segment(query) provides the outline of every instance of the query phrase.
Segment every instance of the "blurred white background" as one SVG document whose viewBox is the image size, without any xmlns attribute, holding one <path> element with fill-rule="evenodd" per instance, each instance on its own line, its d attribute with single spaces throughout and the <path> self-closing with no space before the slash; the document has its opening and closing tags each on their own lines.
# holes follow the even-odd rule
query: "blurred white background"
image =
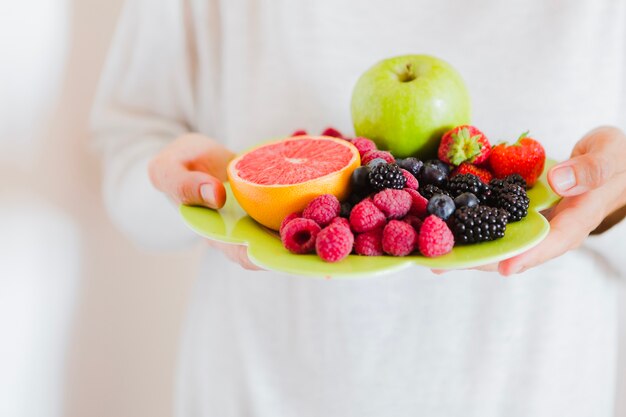
<svg viewBox="0 0 626 417">
<path fill-rule="evenodd" d="M 172 384 L 179 328 L 188 290 L 197 264 L 197 251 L 174 254 L 149 254 L 134 247 L 113 228 L 101 206 L 99 161 L 89 148 L 88 116 L 96 84 L 123 0 L 24 0 L 0 2 L 0 289 L 0 417 L 171 416 Z"/>
<path fill-rule="evenodd" d="M 123 0 L 22 0 L 0 3 L 0 209 L 0 416 L 37 417 L 158 417 L 171 415 L 172 387 L 179 329 L 185 304 L 199 256 L 198 250 L 173 254 L 149 254 L 131 245 L 109 222 L 101 202 L 99 161 L 90 148 L 87 119 L 99 74 Z M 621 409 L 626 410 L 625 395 L 621 395 Z"/>
</svg>

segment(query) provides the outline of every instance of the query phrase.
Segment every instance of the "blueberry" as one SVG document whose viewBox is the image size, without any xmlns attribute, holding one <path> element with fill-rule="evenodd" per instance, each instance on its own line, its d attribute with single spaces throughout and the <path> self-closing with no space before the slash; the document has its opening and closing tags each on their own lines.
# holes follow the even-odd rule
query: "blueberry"
<svg viewBox="0 0 626 417">
<path fill-rule="evenodd" d="M 424 165 L 431 165 L 436 167 L 443 172 L 448 176 L 449 175 L 451 170 L 449 165 L 438 159 L 432 159 L 425 162 Z"/>
<path fill-rule="evenodd" d="M 379 165 L 387 162 L 385 159 L 381 158 L 376 158 L 368 162 L 366 166 L 370 168 L 373 168 Z"/>
<path fill-rule="evenodd" d="M 432 184 L 441 187 L 445 186 L 447 179 L 447 175 L 434 165 L 430 164 L 424 164 L 422 169 L 418 178 L 420 185 Z"/>
<path fill-rule="evenodd" d="M 348 198 L 348 202 L 354 206 L 364 199 L 367 195 L 368 194 L 361 194 L 353 192 L 353 193 L 350 194 Z"/>
<path fill-rule="evenodd" d="M 370 166 L 360 166 L 354 170 L 351 176 L 351 184 L 353 192 L 361 194 L 366 194 L 369 189 L 369 180 Z"/>
<path fill-rule="evenodd" d="M 348 201 L 341 203 L 341 208 L 340 217 L 349 218 L 349 216 L 351 212 L 353 205 Z"/>
<path fill-rule="evenodd" d="M 462 206 L 471 207 L 475 207 L 479 205 L 479 201 L 475 194 L 469 192 L 465 192 L 457 196 L 454 200 L 455 205 L 458 207 L 464 207 Z"/>
<path fill-rule="evenodd" d="M 455 204 L 453 200 L 449 196 L 442 194 L 435 194 L 429 201 L 427 207 L 428 214 L 432 214 L 444 220 L 446 220 L 454 213 L 455 209 Z"/>
<path fill-rule="evenodd" d="M 416 178 L 419 176 L 423 166 L 424 165 L 422 161 L 414 157 L 410 157 L 405 159 L 400 160 L 396 159 L 396 164 L 409 172 Z"/>
</svg>

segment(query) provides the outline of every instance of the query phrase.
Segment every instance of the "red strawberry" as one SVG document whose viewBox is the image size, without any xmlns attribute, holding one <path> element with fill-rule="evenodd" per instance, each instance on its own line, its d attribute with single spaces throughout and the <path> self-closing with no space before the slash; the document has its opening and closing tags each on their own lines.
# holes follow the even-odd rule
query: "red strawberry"
<svg viewBox="0 0 626 417">
<path fill-rule="evenodd" d="M 492 149 L 490 160 L 490 164 L 494 175 L 498 178 L 502 178 L 515 173 L 519 174 L 524 178 L 529 188 L 535 183 L 543 171 L 545 163 L 545 151 L 542 145 L 537 141 L 527 136 L 528 132 L 524 132 L 514 145 L 499 144 Z"/>
<path fill-rule="evenodd" d="M 479 130 L 475 127 L 470 125 L 461 125 L 445 133 L 441 140 L 438 151 L 438 156 L 440 160 L 449 164 L 457 166 L 464 162 L 469 162 L 476 165 L 484 163 L 488 158 L 491 150 L 491 146 L 486 136 Z"/>
<path fill-rule="evenodd" d="M 451 174 L 450 177 L 461 174 L 472 174 L 478 177 L 483 183 L 488 184 L 493 177 L 492 173 L 488 169 L 481 168 L 466 162 L 462 162 Z"/>
</svg>

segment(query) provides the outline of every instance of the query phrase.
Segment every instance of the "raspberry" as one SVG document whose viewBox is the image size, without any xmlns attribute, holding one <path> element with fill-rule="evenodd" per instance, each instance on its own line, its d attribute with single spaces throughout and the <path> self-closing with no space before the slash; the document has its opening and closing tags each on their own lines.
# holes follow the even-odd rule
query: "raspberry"
<svg viewBox="0 0 626 417">
<path fill-rule="evenodd" d="M 328 194 L 318 196 L 307 205 L 302 214 L 302 217 L 313 220 L 322 227 L 324 227 L 330 223 L 335 217 L 339 216 L 341 210 L 341 206 L 339 200 L 334 195 Z"/>
<path fill-rule="evenodd" d="M 398 219 L 404 217 L 410 210 L 412 203 L 412 199 L 410 194 L 403 190 L 390 189 L 386 189 L 379 192 L 373 196 L 372 201 L 385 215 L 389 219 Z"/>
<path fill-rule="evenodd" d="M 451 231 L 442 219 L 434 215 L 430 215 L 423 222 L 418 239 L 418 246 L 419 250 L 424 256 L 431 257 L 440 256 L 450 252 L 454 245 L 454 237 Z"/>
<path fill-rule="evenodd" d="M 331 127 L 327 127 L 322 133 L 322 136 L 326 136 L 338 138 L 343 139 L 344 137 L 339 131 Z"/>
<path fill-rule="evenodd" d="M 307 135 L 307 131 L 303 129 L 299 129 L 301 130 L 297 130 L 290 135 L 293 137 L 298 136 Z"/>
<path fill-rule="evenodd" d="M 321 229 L 317 223 L 309 219 L 297 218 L 286 224 L 281 235 L 281 240 L 284 247 L 293 253 L 302 254 L 312 252 L 316 244 L 316 239 Z"/>
<path fill-rule="evenodd" d="M 354 241 L 354 237 L 350 229 L 339 225 L 331 225 L 320 231 L 315 242 L 315 248 L 317 253 L 321 259 L 327 262 L 336 262 L 341 260 L 348 256 L 351 253 Z"/>
<path fill-rule="evenodd" d="M 406 223 L 411 225 L 417 233 L 419 233 L 423 222 L 419 217 L 412 215 L 407 215 L 401 220 Z"/>
<path fill-rule="evenodd" d="M 383 229 L 382 247 L 384 252 L 390 255 L 397 256 L 405 256 L 409 254 L 414 250 L 417 237 L 417 233 L 411 225 L 405 222 L 397 220 L 391 220 Z"/>
<path fill-rule="evenodd" d="M 382 241 L 383 229 L 379 228 L 357 235 L 355 239 L 354 246 L 355 253 L 359 255 L 370 256 L 378 256 L 383 255 L 382 245 Z"/>
<path fill-rule="evenodd" d="M 279 229 L 279 234 L 282 236 L 284 228 L 290 221 L 301 217 L 300 213 L 292 213 L 290 214 L 284 218 Z"/>
<path fill-rule="evenodd" d="M 395 162 L 395 158 L 389 152 L 380 150 L 373 150 L 366 152 L 363 156 L 361 161 L 362 165 L 367 165 L 367 163 L 374 159 L 379 158 L 383 159 L 391 164 Z"/>
<path fill-rule="evenodd" d="M 357 148 L 362 159 L 367 152 L 377 150 L 376 144 L 372 141 L 366 138 L 361 137 L 357 137 L 352 139 L 351 143 Z"/>
<path fill-rule="evenodd" d="M 333 219 L 329 225 L 330 226 L 336 226 L 345 227 L 349 229 L 350 229 L 350 225 L 348 219 L 343 217 L 337 217 Z"/>
<path fill-rule="evenodd" d="M 386 223 L 386 218 L 384 213 L 379 209 L 376 206 L 370 199 L 365 199 L 355 205 L 351 212 L 349 220 L 352 230 L 358 233 L 366 232 L 382 226 Z"/>
<path fill-rule="evenodd" d="M 419 188 L 419 184 L 417 179 L 408 171 L 405 169 L 401 169 L 401 171 L 406 179 L 406 183 L 405 188 L 410 188 L 416 190 Z"/>
<path fill-rule="evenodd" d="M 411 196 L 412 200 L 412 204 L 408 214 L 414 215 L 420 218 L 423 218 L 427 216 L 427 212 L 428 200 L 424 197 L 417 191 L 409 188 L 403 189 Z"/>
</svg>

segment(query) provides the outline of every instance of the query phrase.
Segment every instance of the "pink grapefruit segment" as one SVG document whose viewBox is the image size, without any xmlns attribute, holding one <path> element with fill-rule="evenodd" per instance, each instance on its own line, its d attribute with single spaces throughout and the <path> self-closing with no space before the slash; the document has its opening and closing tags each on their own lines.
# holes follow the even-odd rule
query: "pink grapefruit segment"
<svg viewBox="0 0 626 417">
<path fill-rule="evenodd" d="M 233 193 L 241 207 L 253 218 L 268 228 L 278 230 L 283 218 L 292 213 L 302 211 L 309 201 L 321 194 L 332 194 L 341 200 L 346 197 L 349 191 L 350 174 L 361 164 L 358 150 L 350 143 L 342 139 L 321 136 L 317 137 L 299 136 L 264 144 L 241 155 L 230 162 L 227 172 Z"/>
<path fill-rule="evenodd" d="M 296 184 L 316 179 L 340 170 L 351 162 L 354 157 L 353 151 L 343 143 L 337 143 L 324 139 L 307 139 L 305 140 L 287 140 L 267 145 L 256 149 L 245 155 L 237 162 L 235 169 L 241 179 L 260 185 L 281 185 Z"/>
</svg>

